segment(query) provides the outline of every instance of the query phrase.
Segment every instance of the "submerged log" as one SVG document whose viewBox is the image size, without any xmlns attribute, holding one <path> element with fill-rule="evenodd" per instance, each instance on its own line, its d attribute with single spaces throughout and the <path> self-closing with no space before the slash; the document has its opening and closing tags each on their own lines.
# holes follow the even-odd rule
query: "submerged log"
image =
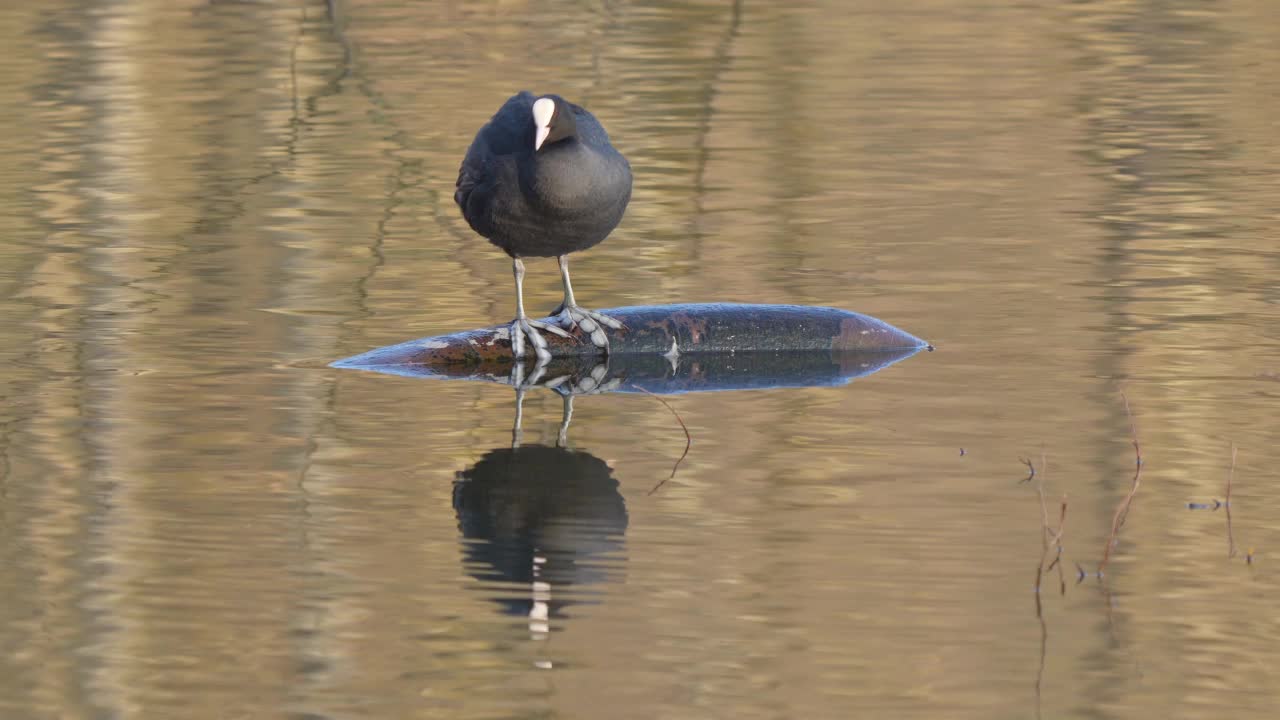
<svg viewBox="0 0 1280 720">
<path fill-rule="evenodd" d="M 606 392 L 646 392 L 657 394 L 842 385 L 883 369 L 919 352 L 916 347 L 895 350 L 830 352 L 823 351 L 746 352 L 742 353 L 702 352 L 671 358 L 653 354 L 618 354 L 607 356 L 555 356 L 537 372 L 526 369 L 509 357 L 475 364 L 357 363 L 354 358 L 338 362 L 333 366 L 412 377 L 489 382 L 525 388 L 544 386 L 566 395 Z"/>
<path fill-rule="evenodd" d="M 623 307 L 600 311 L 624 323 L 622 330 L 608 330 L 611 358 L 634 355 L 675 358 L 702 353 L 786 353 L 809 350 L 836 354 L 889 352 L 901 355 L 932 347 L 924 341 L 873 317 L 828 307 L 715 303 Z M 513 363 L 509 324 L 411 341 L 381 348 L 332 363 L 333 367 L 402 372 L 406 367 L 439 368 Z M 601 356 L 601 351 L 577 330 L 568 338 L 546 334 L 552 358 Z"/>
</svg>

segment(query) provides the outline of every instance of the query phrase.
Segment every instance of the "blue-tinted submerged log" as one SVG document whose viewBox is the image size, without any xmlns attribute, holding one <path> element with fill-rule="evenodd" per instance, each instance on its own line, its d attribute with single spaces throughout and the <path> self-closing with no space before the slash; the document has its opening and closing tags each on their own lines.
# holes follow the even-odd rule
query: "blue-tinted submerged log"
<svg viewBox="0 0 1280 720">
<path fill-rule="evenodd" d="M 622 330 L 608 330 L 612 356 L 639 355 L 678 357 L 702 353 L 731 353 L 821 351 L 837 353 L 913 352 L 931 347 L 928 343 L 876 318 L 835 308 L 823 307 L 716 303 L 621 307 L 600 311 L 624 323 Z M 381 348 L 332 363 L 336 367 L 388 371 L 398 365 L 402 373 L 408 366 L 443 369 L 449 366 L 474 366 L 513 361 L 509 324 L 411 341 Z M 553 357 L 595 356 L 602 352 L 577 330 L 568 338 L 545 334 Z"/>
<path fill-rule="evenodd" d="M 897 350 L 865 351 L 799 351 L 724 353 L 714 352 L 692 353 L 677 358 L 637 353 L 607 356 L 556 356 L 537 371 L 518 365 L 511 357 L 474 364 L 362 364 L 343 361 L 336 366 L 409 377 L 488 382 L 526 388 L 545 386 L 563 395 L 592 394 L 603 392 L 647 392 L 657 394 L 825 386 L 838 386 L 879 371 L 917 353 L 919 349 L 906 348 Z"/>
</svg>

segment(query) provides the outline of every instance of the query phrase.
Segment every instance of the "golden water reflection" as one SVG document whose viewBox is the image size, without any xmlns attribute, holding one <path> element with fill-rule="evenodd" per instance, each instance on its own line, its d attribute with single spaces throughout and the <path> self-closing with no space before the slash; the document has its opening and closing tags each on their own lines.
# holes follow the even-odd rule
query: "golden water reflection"
<svg viewBox="0 0 1280 720">
<path fill-rule="evenodd" d="M 534 3 L 350 1 L 261 4 L 157 0 L 112 5 L 53 0 L 0 11 L 0 496 L 0 715 L 18 717 L 505 717 L 539 715 L 634 717 L 990 717 L 992 707 L 1047 717 L 1143 716 L 1269 718 L 1279 699 L 1270 553 L 1280 546 L 1280 504 L 1266 490 L 1280 457 L 1273 415 L 1280 389 L 1277 100 L 1278 18 L 1269 2 L 1095 0 L 1081 3 L 865 2 Z M 879 316 L 940 348 L 846 387 L 680 395 L 672 399 L 695 440 L 677 478 L 652 495 L 685 441 L 666 409 L 644 395 L 583 397 L 576 406 L 572 447 L 604 465 L 618 485 L 598 559 L 603 574 L 540 640 L 494 603 L 514 586 L 482 582 L 454 504 L 454 479 L 510 441 L 510 389 L 338 372 L 324 364 L 377 346 L 506 319 L 513 295 L 502 256 L 470 233 L 450 200 L 458 161 L 475 129 L 509 93 L 520 88 L 559 92 L 594 109 L 636 168 L 636 193 L 621 229 L 574 263 L 578 297 L 591 306 L 718 300 L 828 304 Z M 1044 596 L 1046 665 L 1035 695 L 1041 635 L 1030 590 L 1040 549 L 1040 506 L 1018 457 L 1040 462 L 1050 498 L 1069 495 L 1066 558 L 1094 566 L 1131 473 L 1128 425 L 1116 389 L 1125 383 L 1149 466 L 1104 586 L 1092 581 Z M 1235 532 L 1257 561 L 1227 560 L 1224 515 L 1185 506 L 1222 496 L 1232 443 L 1241 449 L 1232 498 Z M 526 442 L 554 445 L 561 400 L 548 392 L 526 399 Z M 560 300 L 553 266 L 531 262 L 525 300 L 545 310 Z"/>
</svg>

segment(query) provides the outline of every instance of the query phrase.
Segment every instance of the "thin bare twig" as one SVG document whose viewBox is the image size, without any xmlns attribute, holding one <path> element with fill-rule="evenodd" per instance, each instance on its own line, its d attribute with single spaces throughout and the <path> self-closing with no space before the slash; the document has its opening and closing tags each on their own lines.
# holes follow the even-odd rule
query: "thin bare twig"
<svg viewBox="0 0 1280 720">
<path fill-rule="evenodd" d="M 1051 569 L 1055 566 L 1059 567 L 1060 583 L 1060 592 L 1065 595 L 1065 577 L 1062 572 L 1060 560 L 1063 552 L 1062 539 L 1065 527 L 1065 520 L 1068 504 L 1067 497 L 1064 493 L 1061 503 L 1058 527 L 1049 535 L 1045 536 L 1041 559 L 1038 568 L 1035 587 L 1037 594 L 1041 587 L 1043 572 L 1047 569 Z M 1045 563 L 1048 559 L 1050 552 L 1056 548 L 1056 552 L 1053 562 L 1046 567 Z M 1044 531 L 1050 531 L 1046 521 Z M 1041 493 L 1042 502 L 1043 506 L 1043 493 Z"/>
<path fill-rule="evenodd" d="M 1122 389 L 1120 393 L 1126 414 L 1129 420 L 1131 435 L 1131 440 L 1135 453 L 1135 471 L 1129 491 L 1119 504 L 1113 516 L 1111 531 L 1104 551 L 1104 555 L 1098 567 L 1098 576 L 1101 577 L 1109 560 L 1111 552 L 1117 541 L 1118 534 L 1126 519 L 1134 497 L 1140 486 L 1142 469 L 1144 465 L 1136 424 L 1126 395 Z"/>
<path fill-rule="evenodd" d="M 634 386 L 635 388 L 659 401 L 669 410 L 676 419 L 683 431 L 686 437 L 686 445 L 682 454 L 677 460 L 674 465 L 670 475 L 658 483 L 649 491 L 648 495 L 652 495 L 667 482 L 675 477 L 679 466 L 691 450 L 691 435 L 685 423 L 677 411 L 664 399 L 658 395 L 642 387 Z"/>
<path fill-rule="evenodd" d="M 1062 557 L 1062 533 L 1066 533 L 1066 492 L 1062 493 L 1062 506 L 1057 515 L 1057 531 L 1050 540 L 1051 545 L 1057 547 L 1057 556 Z"/>
<path fill-rule="evenodd" d="M 1037 596 L 1041 588 L 1043 572 L 1058 568 L 1060 580 L 1060 593 L 1065 595 L 1065 575 L 1061 563 L 1063 549 L 1061 541 L 1064 529 L 1067 500 L 1065 493 L 1063 496 L 1058 524 L 1056 531 L 1050 524 L 1045 495 L 1045 478 L 1047 474 L 1047 454 L 1041 450 L 1040 480 L 1037 484 L 1037 491 L 1042 517 L 1042 554 L 1037 569 L 1035 588 Z M 1045 562 L 1049 557 L 1050 549 L 1056 547 L 1056 553 L 1052 561 L 1046 566 Z M 1039 603 L 1037 599 L 1037 611 L 1039 614 Z"/>
<path fill-rule="evenodd" d="M 1226 494 L 1224 503 L 1225 507 L 1228 538 L 1228 558 L 1234 558 L 1237 554 L 1237 550 L 1233 534 L 1231 510 L 1231 496 L 1234 471 L 1236 465 L 1237 453 L 1237 448 L 1233 443 L 1231 446 L 1231 463 L 1227 481 Z"/>
<path fill-rule="evenodd" d="M 1130 408 L 1129 402 L 1122 388 L 1120 393 L 1126 414 L 1129 421 L 1131 433 L 1131 442 L 1135 451 L 1135 461 L 1136 465 L 1141 466 L 1143 461 L 1138 436 L 1138 432 L 1136 426 L 1136 422 Z"/>
<path fill-rule="evenodd" d="M 1049 517 L 1046 503 L 1043 478 L 1037 485 L 1037 489 L 1042 519 L 1042 552 L 1047 551 L 1052 534 L 1052 530 L 1049 524 Z"/>
<path fill-rule="evenodd" d="M 1042 608 L 1039 593 L 1035 593 L 1037 621 L 1040 626 L 1040 643 L 1037 673 L 1034 688 L 1036 700 L 1037 719 L 1041 717 L 1040 708 L 1043 677 L 1046 664 L 1047 654 L 1048 628 L 1042 613 Z"/>
</svg>

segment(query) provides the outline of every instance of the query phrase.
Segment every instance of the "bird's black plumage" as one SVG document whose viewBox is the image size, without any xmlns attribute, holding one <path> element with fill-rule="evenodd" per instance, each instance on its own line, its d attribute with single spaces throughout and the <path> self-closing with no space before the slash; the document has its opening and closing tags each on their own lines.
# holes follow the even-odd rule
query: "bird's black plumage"
<svg viewBox="0 0 1280 720">
<path fill-rule="evenodd" d="M 590 112 L 555 95 L 544 96 L 556 103 L 547 140 L 535 151 L 534 104 L 539 98 L 525 91 L 511 97 L 478 132 L 461 165 L 454 198 L 471 227 L 513 257 L 553 257 L 585 249 L 602 241 L 619 223 L 630 198 L 632 179 L 629 163 L 611 144 L 607 132 Z"/>
</svg>

